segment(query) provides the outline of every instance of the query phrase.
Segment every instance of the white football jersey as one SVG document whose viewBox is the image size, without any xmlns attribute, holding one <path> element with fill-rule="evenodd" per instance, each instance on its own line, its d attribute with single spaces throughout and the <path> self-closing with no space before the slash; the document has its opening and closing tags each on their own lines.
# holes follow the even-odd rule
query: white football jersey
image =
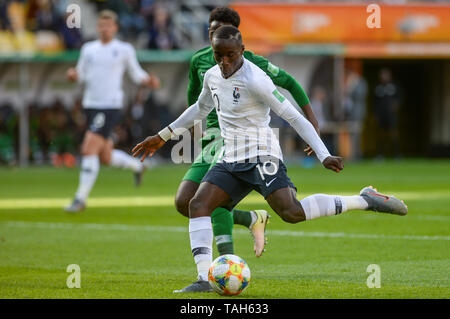
<svg viewBox="0 0 450 319">
<path fill-rule="evenodd" d="M 217 113 L 220 127 L 225 146 L 223 159 L 227 162 L 234 162 L 266 155 L 270 155 L 282 160 L 282 153 L 277 136 L 269 126 L 271 106 L 258 92 L 276 90 L 272 82 L 265 72 L 249 61 L 244 58 L 244 65 L 230 77 L 224 80 L 218 65 L 210 69 L 204 76 L 208 94 L 199 97 L 199 103 L 212 103 L 207 101 L 211 99 Z M 280 103 L 277 99 L 276 103 Z"/>
<path fill-rule="evenodd" d="M 76 67 L 79 77 L 79 81 L 86 84 L 83 99 L 83 104 L 84 108 L 108 109 L 115 108 L 122 108 L 124 95 L 122 87 L 123 76 L 126 69 L 131 78 L 137 85 L 149 76 L 140 66 L 137 60 L 135 50 L 131 44 L 115 39 L 114 39 L 105 45 L 99 40 L 88 42 L 82 46 L 79 59 Z"/>
<path fill-rule="evenodd" d="M 282 153 L 277 136 L 269 125 L 271 108 L 278 115 L 287 121 L 312 148 L 321 162 L 330 155 L 311 123 L 307 121 L 304 117 L 276 88 L 269 76 L 253 63 L 244 58 L 244 63 L 233 75 L 226 79 L 222 75 L 218 64 L 206 72 L 204 79 L 203 88 L 197 102 L 186 110 L 179 118 L 169 125 L 169 129 L 176 135 L 193 126 L 196 120 L 200 120 L 207 116 L 214 107 L 218 116 L 221 133 L 225 143 L 223 159 L 226 162 L 240 162 L 245 160 L 268 155 L 282 160 Z"/>
</svg>

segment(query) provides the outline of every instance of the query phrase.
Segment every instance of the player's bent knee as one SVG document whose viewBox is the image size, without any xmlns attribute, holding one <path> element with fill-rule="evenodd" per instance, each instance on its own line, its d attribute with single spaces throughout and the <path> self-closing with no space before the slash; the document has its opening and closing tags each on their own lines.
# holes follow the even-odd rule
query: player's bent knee
<svg viewBox="0 0 450 319">
<path fill-rule="evenodd" d="M 175 206 L 178 212 L 183 215 L 187 217 L 189 217 L 189 203 L 190 201 L 194 196 L 197 190 L 199 185 L 189 180 L 185 180 L 183 181 L 182 181 L 177 191 L 175 198 Z"/>
<path fill-rule="evenodd" d="M 183 215 L 187 217 L 189 217 L 189 203 L 191 198 L 184 195 L 185 194 L 180 194 L 178 192 L 175 198 L 175 206 L 178 212 Z"/>
</svg>

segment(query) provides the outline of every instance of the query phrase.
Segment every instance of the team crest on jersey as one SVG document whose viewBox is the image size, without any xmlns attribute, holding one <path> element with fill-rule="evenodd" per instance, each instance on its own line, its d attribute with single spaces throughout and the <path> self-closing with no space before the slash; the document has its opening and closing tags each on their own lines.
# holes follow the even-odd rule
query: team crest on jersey
<svg viewBox="0 0 450 319">
<path fill-rule="evenodd" d="M 237 87 L 235 87 L 233 93 L 234 102 L 237 103 L 239 98 L 240 98 L 239 88 Z"/>
</svg>

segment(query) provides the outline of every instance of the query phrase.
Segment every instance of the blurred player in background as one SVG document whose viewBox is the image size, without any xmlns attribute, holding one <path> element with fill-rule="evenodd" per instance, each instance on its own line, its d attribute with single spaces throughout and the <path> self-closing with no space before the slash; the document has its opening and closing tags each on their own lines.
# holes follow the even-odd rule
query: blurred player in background
<svg viewBox="0 0 450 319">
<path fill-rule="evenodd" d="M 134 83 L 153 89 L 158 88 L 160 84 L 159 79 L 155 76 L 147 74 L 139 65 L 134 48 L 128 43 L 115 39 L 118 28 L 118 17 L 113 11 L 105 10 L 99 13 L 98 26 L 99 39 L 83 45 L 76 68 L 70 68 L 67 72 L 67 76 L 70 81 L 77 81 L 85 84 L 83 100 L 83 105 L 87 121 L 87 130 L 85 134 L 81 149 L 82 156 L 78 190 L 77 190 L 72 204 L 64 209 L 69 212 L 77 212 L 83 210 L 86 206 L 86 201 L 98 175 L 100 163 L 112 166 L 131 169 L 135 175 L 135 185 L 140 185 L 143 173 L 145 169 L 144 165 L 123 151 L 114 148 L 111 133 L 115 125 L 119 123 L 123 101 L 122 79 L 126 70 Z"/>
<path fill-rule="evenodd" d="M 178 189 L 175 202 L 177 210 L 185 216 L 189 217 L 189 203 L 197 190 L 204 176 L 215 163 L 214 159 L 220 152 L 223 146 L 223 140 L 220 133 L 218 118 L 215 109 L 206 118 L 206 130 L 201 141 L 202 151 L 186 173 Z M 231 212 L 224 208 L 217 208 L 212 215 L 213 230 L 219 254 L 234 254 L 234 247 L 232 237 L 233 224 L 239 224 L 249 228 L 255 240 L 254 250 L 257 257 L 261 256 L 265 243 L 265 228 L 269 216 L 265 210 L 244 211 L 235 209 Z M 244 51 L 244 57 L 255 64 L 271 78 L 275 84 L 289 91 L 293 98 L 302 109 L 306 117 L 313 125 L 319 134 L 318 124 L 310 105 L 309 100 L 302 87 L 293 77 L 264 58 L 249 51 Z M 188 90 L 188 105 L 193 105 L 197 100 L 203 87 L 203 77 L 207 70 L 216 65 L 214 58 L 212 47 L 208 46 L 196 52 L 192 58 L 190 64 Z M 223 25 L 230 25 L 239 28 L 240 16 L 235 10 L 225 7 L 218 7 L 211 12 L 209 20 L 209 37 L 211 42 L 214 31 Z M 310 155 L 313 151 L 308 147 L 305 151 Z"/>
</svg>

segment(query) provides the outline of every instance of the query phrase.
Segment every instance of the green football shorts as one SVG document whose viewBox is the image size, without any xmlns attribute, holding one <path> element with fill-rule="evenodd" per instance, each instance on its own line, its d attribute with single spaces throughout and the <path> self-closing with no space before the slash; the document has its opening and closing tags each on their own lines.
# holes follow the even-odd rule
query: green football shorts
<svg viewBox="0 0 450 319">
<path fill-rule="evenodd" d="M 217 138 L 211 141 L 207 139 L 202 139 L 202 151 L 196 158 L 193 163 L 184 176 L 182 180 L 189 180 L 200 184 L 203 178 L 209 170 L 211 168 L 214 166 L 222 154 L 223 144 L 223 138 Z M 205 143 L 205 140 L 209 142 Z"/>
</svg>

